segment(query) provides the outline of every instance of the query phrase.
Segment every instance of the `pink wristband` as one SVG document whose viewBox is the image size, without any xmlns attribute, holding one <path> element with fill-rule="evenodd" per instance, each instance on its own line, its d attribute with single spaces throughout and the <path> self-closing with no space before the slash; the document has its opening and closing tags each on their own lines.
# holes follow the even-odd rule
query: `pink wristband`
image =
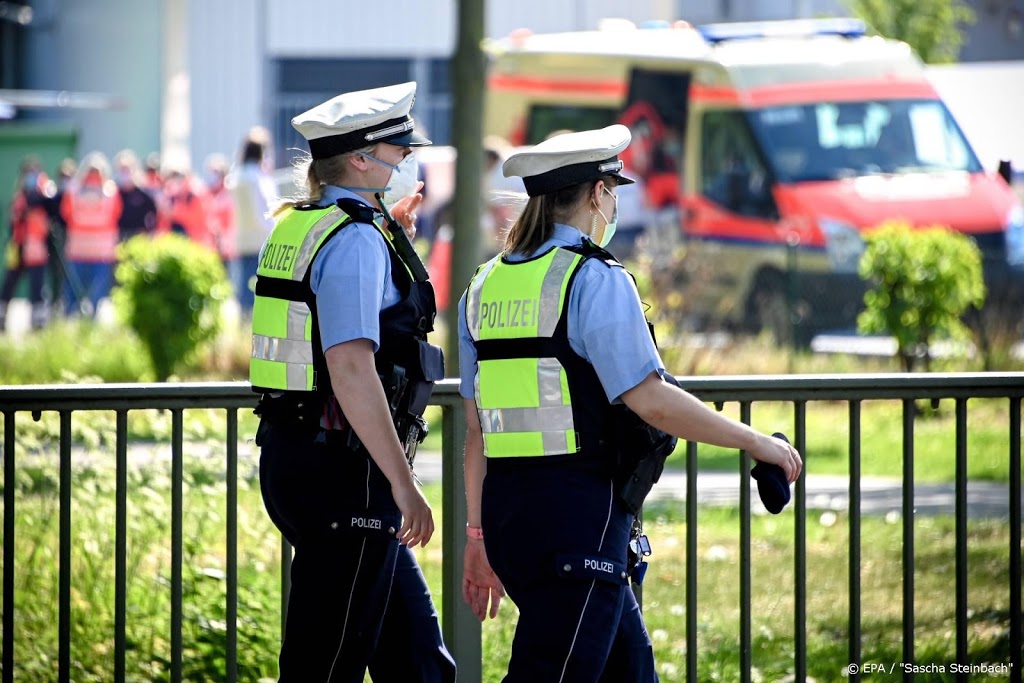
<svg viewBox="0 0 1024 683">
<path fill-rule="evenodd" d="M 475 527 L 467 525 L 466 530 L 466 534 L 468 539 L 472 540 L 481 541 L 483 540 L 483 533 L 481 527 Z"/>
</svg>

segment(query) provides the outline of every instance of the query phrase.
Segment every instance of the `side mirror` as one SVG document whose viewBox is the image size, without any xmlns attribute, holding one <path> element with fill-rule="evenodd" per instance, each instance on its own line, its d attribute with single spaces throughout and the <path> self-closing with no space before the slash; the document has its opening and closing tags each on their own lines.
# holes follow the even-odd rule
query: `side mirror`
<svg viewBox="0 0 1024 683">
<path fill-rule="evenodd" d="M 1008 185 L 1012 185 L 1013 179 L 1013 173 L 1012 162 L 1009 160 L 1000 160 L 998 167 L 998 175 L 1003 178 Z"/>
</svg>

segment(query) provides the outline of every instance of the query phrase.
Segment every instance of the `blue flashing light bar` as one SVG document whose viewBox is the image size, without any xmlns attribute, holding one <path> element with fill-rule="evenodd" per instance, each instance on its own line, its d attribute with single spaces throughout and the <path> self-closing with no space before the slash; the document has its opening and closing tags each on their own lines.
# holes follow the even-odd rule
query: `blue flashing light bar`
<svg viewBox="0 0 1024 683">
<path fill-rule="evenodd" d="M 862 20 L 854 18 L 827 18 L 803 20 L 721 23 L 702 25 L 697 28 L 707 42 L 713 44 L 730 40 L 739 40 L 772 37 L 804 37 L 834 35 L 848 38 L 864 36 L 866 32 L 866 26 Z"/>
</svg>

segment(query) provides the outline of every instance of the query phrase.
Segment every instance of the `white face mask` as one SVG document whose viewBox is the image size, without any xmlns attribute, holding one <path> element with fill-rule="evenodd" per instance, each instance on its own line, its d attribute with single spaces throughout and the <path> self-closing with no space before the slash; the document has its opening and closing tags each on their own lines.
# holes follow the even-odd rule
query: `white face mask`
<svg viewBox="0 0 1024 683">
<path fill-rule="evenodd" d="M 617 196 L 606 189 L 602 187 L 602 192 L 606 192 L 613 197 L 615 204 L 612 215 L 611 220 L 606 218 L 599 207 L 596 212 L 601 215 L 602 218 L 606 220 L 606 224 L 599 236 L 595 235 L 591 235 L 591 239 L 595 241 L 601 248 L 606 248 L 610 242 L 616 231 L 617 223 Z"/>
<path fill-rule="evenodd" d="M 390 168 L 391 174 L 383 190 L 383 201 L 386 206 L 390 206 L 405 197 L 415 194 L 419 180 L 418 175 L 418 163 L 414 154 L 407 154 L 398 165 L 393 165 L 364 153 L 358 154 Z"/>
</svg>

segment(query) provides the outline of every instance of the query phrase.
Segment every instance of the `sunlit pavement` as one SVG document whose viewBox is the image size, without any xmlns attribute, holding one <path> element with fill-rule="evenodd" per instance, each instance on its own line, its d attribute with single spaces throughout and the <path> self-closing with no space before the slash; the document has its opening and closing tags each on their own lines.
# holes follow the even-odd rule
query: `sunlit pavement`
<svg viewBox="0 0 1024 683">
<path fill-rule="evenodd" d="M 807 508 L 821 524 L 834 523 L 834 513 L 849 510 L 849 480 L 845 476 L 809 474 L 805 484 Z M 886 515 L 890 519 L 898 519 L 902 511 L 902 482 L 898 479 L 863 477 L 861 481 L 861 514 Z M 968 512 L 969 516 L 1009 518 L 1009 487 L 1005 484 L 984 481 L 968 482 Z M 697 499 L 699 505 L 738 506 L 740 494 L 739 473 L 702 472 L 697 475 Z M 915 487 L 915 515 L 953 515 L 956 508 L 953 484 L 918 483 Z M 670 500 L 685 501 L 687 485 L 685 472 L 665 471 L 652 491 L 649 500 Z M 417 455 L 415 470 L 422 483 L 441 481 L 441 457 L 439 453 L 426 452 Z M 756 514 L 768 514 L 757 495 L 756 482 L 751 480 L 751 511 Z M 791 500 L 779 518 L 791 515 L 795 505 Z"/>
</svg>

